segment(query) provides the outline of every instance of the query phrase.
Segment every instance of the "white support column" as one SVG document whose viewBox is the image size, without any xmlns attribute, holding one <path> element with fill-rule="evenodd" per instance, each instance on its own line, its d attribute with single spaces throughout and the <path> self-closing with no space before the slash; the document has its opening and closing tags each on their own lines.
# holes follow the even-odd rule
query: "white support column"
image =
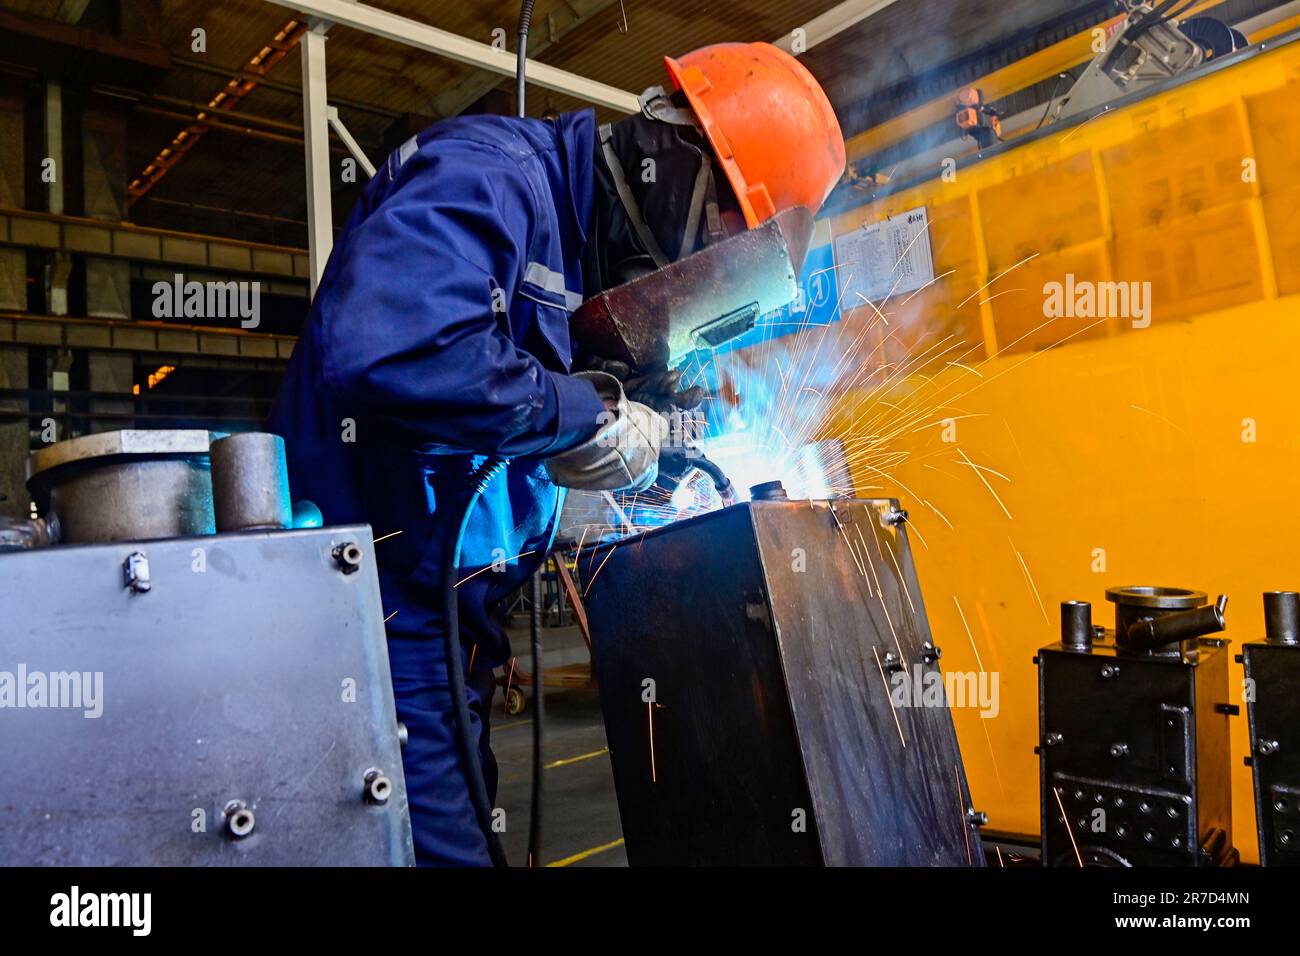
<svg viewBox="0 0 1300 956">
<path fill-rule="evenodd" d="M 268 2 L 388 39 L 399 44 L 441 55 L 506 76 L 514 75 L 516 67 L 515 54 L 439 29 L 418 21 L 350 0 L 268 0 Z M 527 65 L 527 81 L 532 84 L 630 114 L 639 112 L 640 104 L 636 95 L 530 59 Z"/>
<path fill-rule="evenodd" d="M 898 0 L 847 0 L 813 18 L 796 30 L 773 41 L 774 45 L 786 51 L 798 55 L 856 25 L 893 5 Z"/>
<path fill-rule="evenodd" d="M 302 66 L 303 118 L 306 174 L 310 292 L 314 296 L 332 248 L 333 236 L 325 46 L 328 23 L 315 24 L 304 34 L 299 44 Z"/>
<path fill-rule="evenodd" d="M 53 180 L 48 183 L 48 197 L 47 210 L 57 215 L 64 214 L 64 178 L 66 174 L 63 150 L 63 103 L 61 82 L 50 78 L 45 82 L 44 129 L 45 158 L 54 162 Z"/>
<path fill-rule="evenodd" d="M 336 107 L 330 106 L 327 110 L 327 115 L 330 126 L 348 150 L 351 155 L 362 168 L 368 178 L 372 178 L 376 174 L 376 169 L 340 118 Z"/>
</svg>

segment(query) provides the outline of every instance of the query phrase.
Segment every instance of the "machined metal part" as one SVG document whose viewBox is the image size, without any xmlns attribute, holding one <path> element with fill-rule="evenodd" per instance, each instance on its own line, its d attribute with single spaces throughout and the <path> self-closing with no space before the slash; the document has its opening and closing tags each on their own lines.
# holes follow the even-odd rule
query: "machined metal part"
<svg viewBox="0 0 1300 956">
<path fill-rule="evenodd" d="M 789 496 L 780 480 L 775 480 L 751 486 L 750 491 L 751 499 L 757 501 L 789 501 Z"/>
<path fill-rule="evenodd" d="M 126 557 L 123 568 L 124 586 L 136 593 L 146 593 L 152 589 L 152 582 L 148 557 L 143 552 L 135 551 Z"/>
<path fill-rule="evenodd" d="M 1264 597 L 1266 639 L 1271 643 L 1283 645 L 1300 645 L 1300 592 L 1288 591 L 1284 592 L 1265 592 Z"/>
<path fill-rule="evenodd" d="M 60 543 L 80 544 L 212 534 L 215 529 L 209 461 L 209 432 L 198 430 L 127 430 L 94 434 L 51 445 L 34 453 L 29 461 L 28 487 L 43 512 L 58 522 Z"/>
<path fill-rule="evenodd" d="M 1300 866 L 1300 696 L 1295 692 L 1300 685 L 1300 642 L 1295 641 L 1298 592 L 1272 592 L 1264 594 L 1266 639 L 1243 643 L 1240 661 L 1244 667 L 1252 769 L 1258 846 L 1262 866 Z"/>
<path fill-rule="evenodd" d="M 1221 624 L 1221 608 L 1204 604 L 1206 595 L 1186 588 L 1109 588 L 1107 598 L 1117 603 L 1116 629 L 1167 637 L 1176 632 L 1180 642 L 1159 653 L 1140 643 L 1118 642 L 1112 633 L 1093 628 L 1085 602 L 1062 604 L 1062 640 L 1038 651 L 1040 742 L 1040 821 L 1044 866 L 1209 866 L 1233 864 L 1237 854 L 1232 844 L 1227 641 L 1184 633 L 1183 628 Z"/>
<path fill-rule="evenodd" d="M 212 490 L 216 529 L 220 532 L 281 529 L 291 527 L 293 522 L 284 441 L 279 435 L 262 432 L 246 432 L 212 440 L 210 454 Z"/>
<path fill-rule="evenodd" d="M 27 550 L 0 554 L 0 618 L 5 621 L 0 687 L 11 681 L 15 694 L 0 712 L 0 804 L 7 812 L 0 834 L 0 861 L 12 865 L 411 865 L 412 839 L 375 562 L 362 562 L 353 574 L 340 574 L 332 551 L 342 541 L 368 551 L 371 531 L 363 525 L 332 528 L 232 534 Z M 145 595 L 122 584 L 129 556 L 146 552 L 152 589 Z"/>
<path fill-rule="evenodd" d="M 1204 592 L 1180 588 L 1141 586 L 1107 588 L 1106 596 L 1115 606 L 1115 639 L 1122 647 L 1131 650 L 1161 651 L 1175 655 L 1178 651 L 1170 645 L 1222 631 L 1225 626 L 1226 596 L 1221 595 L 1214 605 L 1206 605 L 1207 596 Z"/>
<path fill-rule="evenodd" d="M 0 551 L 19 550 L 47 546 L 58 540 L 57 523 L 52 515 L 48 518 L 18 519 L 0 517 Z"/>
<path fill-rule="evenodd" d="M 1094 635 L 1091 617 L 1091 603 L 1076 601 L 1067 601 L 1061 603 L 1061 641 L 1064 646 L 1081 650 L 1090 650 Z"/>
<path fill-rule="evenodd" d="M 950 713 L 904 525 L 886 526 L 880 518 L 897 507 L 889 500 L 751 501 L 639 535 L 613 546 L 587 598 L 593 653 L 628 857 L 633 865 L 984 865 L 981 844 Z M 938 696 L 921 700 L 918 690 L 938 684 Z"/>
<path fill-rule="evenodd" d="M 782 212 L 760 226 L 706 248 L 654 272 L 601 293 L 584 303 L 571 317 L 572 334 L 590 353 L 624 361 L 641 370 L 674 362 L 698 348 L 718 347 L 754 328 L 758 317 L 791 303 L 798 295 L 798 277 L 814 231 L 811 211 L 798 207 Z"/>
</svg>

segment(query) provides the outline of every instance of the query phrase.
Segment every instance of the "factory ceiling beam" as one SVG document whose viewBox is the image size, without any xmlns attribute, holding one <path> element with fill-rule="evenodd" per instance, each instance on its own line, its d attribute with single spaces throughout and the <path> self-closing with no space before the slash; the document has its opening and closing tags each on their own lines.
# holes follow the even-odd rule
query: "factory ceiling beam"
<svg viewBox="0 0 1300 956">
<path fill-rule="evenodd" d="M 133 204 L 150 191 L 188 152 L 211 126 L 203 121 L 209 118 L 205 110 L 198 110 L 191 124 L 182 129 L 128 185 L 129 204 Z M 258 74 L 265 74 L 275 67 L 299 41 L 306 30 L 306 24 L 298 20 L 289 20 L 272 39 L 251 58 L 247 66 Z M 259 78 L 234 78 L 228 80 L 227 85 L 209 101 L 208 107 L 233 110 L 259 83 Z"/>
<path fill-rule="evenodd" d="M 440 55 L 505 76 L 514 76 L 516 55 L 414 20 L 348 0 L 266 0 L 271 3 L 318 17 L 324 20 L 382 37 L 396 43 Z M 635 94 L 529 59 L 527 66 L 527 80 L 538 86 L 629 114 L 639 111 L 639 102 Z"/>
<path fill-rule="evenodd" d="M 618 4 L 621 0 L 570 0 L 565 5 L 535 24 L 529 38 L 529 52 L 539 56 L 558 43 L 562 38 L 606 10 Z M 440 118 L 458 115 L 503 82 L 500 73 L 476 70 L 459 81 L 443 89 L 433 100 L 433 116 Z"/>
<path fill-rule="evenodd" d="M 274 81 L 244 67 L 232 68 L 217 66 L 198 60 L 182 57 L 175 57 L 173 61 L 175 67 L 227 78 L 232 77 L 255 80 L 260 88 L 291 96 L 296 100 L 301 97 L 301 88 L 295 85 Z M 335 96 L 331 99 L 335 105 L 391 120 L 400 119 L 404 114 L 400 111 L 358 101 Z"/>
<path fill-rule="evenodd" d="M 801 49 L 797 52 L 803 52 L 822 42 L 831 38 L 893 5 L 898 0 L 844 0 L 846 1 L 812 19 L 798 29 L 802 30 Z M 794 52 L 795 30 L 772 42 L 786 52 Z"/>
</svg>

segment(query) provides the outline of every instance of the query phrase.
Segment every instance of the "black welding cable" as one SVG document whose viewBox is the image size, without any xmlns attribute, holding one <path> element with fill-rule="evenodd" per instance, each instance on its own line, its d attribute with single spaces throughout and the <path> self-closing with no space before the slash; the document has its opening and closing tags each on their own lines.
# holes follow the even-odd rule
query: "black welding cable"
<svg viewBox="0 0 1300 956">
<path fill-rule="evenodd" d="M 525 115 L 525 94 L 527 51 L 527 42 L 535 0 L 522 0 L 518 25 L 518 46 L 516 79 L 517 115 L 522 119 Z"/>
<path fill-rule="evenodd" d="M 546 561 L 531 577 L 531 610 L 530 629 L 534 711 L 532 728 L 533 754 L 528 860 L 530 866 L 541 866 L 543 753 L 542 744 L 542 728 L 544 717 L 544 696 L 542 682 L 542 575 L 546 567 Z"/>
<path fill-rule="evenodd" d="M 542 802 L 542 773 L 544 694 L 542 686 L 540 583 L 540 570 L 533 575 L 531 588 L 532 608 L 530 623 L 530 638 L 534 696 L 533 741 L 533 758 L 528 852 L 530 865 L 538 865 L 540 861 Z M 526 116 L 525 108 L 527 44 L 535 0 L 522 0 L 518 25 L 518 45 L 516 79 L 517 114 L 520 119 Z M 564 504 L 561 496 L 558 505 Z"/>
<path fill-rule="evenodd" d="M 486 786 L 478 745 L 474 737 L 468 701 L 460 637 L 457 582 L 458 566 L 465 535 L 472 513 L 486 487 L 505 464 L 504 459 L 490 458 L 470 475 L 471 495 L 460 521 L 448 524 L 444 574 L 444 602 L 447 621 L 444 631 L 444 655 L 463 767 L 477 821 L 486 841 L 492 864 L 501 868 L 508 865 L 500 840 L 492 825 L 493 810 Z"/>
</svg>

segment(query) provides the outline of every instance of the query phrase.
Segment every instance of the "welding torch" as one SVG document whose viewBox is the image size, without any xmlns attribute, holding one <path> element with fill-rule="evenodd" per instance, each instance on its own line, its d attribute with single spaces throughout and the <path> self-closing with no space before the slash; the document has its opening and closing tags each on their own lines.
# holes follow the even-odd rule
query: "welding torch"
<svg viewBox="0 0 1300 956">
<path fill-rule="evenodd" d="M 737 502 L 734 486 L 720 467 L 706 456 L 695 442 L 677 442 L 661 449 L 659 460 L 659 484 L 671 492 L 679 486 L 692 469 L 697 469 L 709 477 L 724 506 L 730 506 Z"/>
</svg>

